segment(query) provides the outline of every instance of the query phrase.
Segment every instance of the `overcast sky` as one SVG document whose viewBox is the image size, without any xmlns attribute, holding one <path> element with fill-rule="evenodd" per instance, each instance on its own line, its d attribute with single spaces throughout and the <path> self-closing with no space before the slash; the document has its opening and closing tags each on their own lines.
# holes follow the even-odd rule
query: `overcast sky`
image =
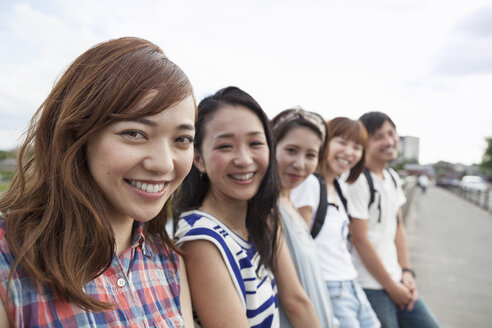
<svg viewBox="0 0 492 328">
<path fill-rule="evenodd" d="M 366 111 L 377 110 L 385 112 L 393 118 L 401 135 L 420 137 L 420 162 L 426 164 L 442 160 L 467 164 L 480 162 L 486 145 L 484 138 L 492 135 L 492 4 L 490 0 L 423 0 L 255 1 L 196 1 L 176 0 L 148 1 L 61 0 L 21 1 L 1 0 L 0 8 L 0 150 L 15 147 L 31 116 L 46 97 L 57 78 L 77 56 L 96 43 L 123 36 L 136 36 L 148 39 L 161 47 L 170 58 L 182 68 L 191 80 L 198 100 L 228 85 L 235 85 L 250 93 L 262 106 L 270 117 L 284 109 L 296 105 L 319 112 L 326 120 L 339 115 L 356 119 Z"/>
</svg>

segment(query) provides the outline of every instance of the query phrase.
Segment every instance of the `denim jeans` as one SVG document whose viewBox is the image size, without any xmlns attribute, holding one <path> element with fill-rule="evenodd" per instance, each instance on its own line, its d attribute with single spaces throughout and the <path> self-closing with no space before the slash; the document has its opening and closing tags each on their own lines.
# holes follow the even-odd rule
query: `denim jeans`
<svg viewBox="0 0 492 328">
<path fill-rule="evenodd" d="M 339 326 L 339 328 L 377 328 L 381 326 L 365 294 L 360 286 L 355 280 L 351 281 L 348 281 L 326 281 L 327 286 L 332 304 L 334 316 L 334 324 Z"/>
<path fill-rule="evenodd" d="M 412 311 L 404 310 L 399 309 L 391 299 L 388 293 L 384 290 L 364 289 L 368 299 L 377 315 L 382 325 L 382 328 L 440 328 L 439 324 L 422 299 L 420 297 L 416 302 Z"/>
</svg>

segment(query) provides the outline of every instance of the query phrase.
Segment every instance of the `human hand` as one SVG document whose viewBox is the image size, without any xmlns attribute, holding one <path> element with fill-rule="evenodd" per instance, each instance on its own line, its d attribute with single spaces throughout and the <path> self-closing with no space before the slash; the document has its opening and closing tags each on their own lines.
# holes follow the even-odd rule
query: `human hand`
<svg viewBox="0 0 492 328">
<path fill-rule="evenodd" d="M 412 311 L 414 307 L 415 303 L 418 299 L 418 293 L 416 288 L 412 293 L 412 300 L 408 304 L 406 309 L 408 310 L 406 311 Z"/>
<path fill-rule="evenodd" d="M 409 289 L 412 294 L 412 298 L 410 302 L 410 303 L 407 304 L 406 309 L 411 312 L 414 306 L 414 305 L 418 298 L 417 286 L 413 275 L 409 272 L 403 272 L 401 283 L 404 285 Z"/>
<path fill-rule="evenodd" d="M 389 289 L 386 290 L 390 297 L 397 306 L 401 309 L 405 309 L 412 299 L 412 292 L 402 283 L 398 282 L 394 282 Z"/>
<path fill-rule="evenodd" d="M 407 287 L 411 291 L 418 289 L 413 275 L 409 272 L 406 271 L 402 273 L 401 283 Z"/>
</svg>

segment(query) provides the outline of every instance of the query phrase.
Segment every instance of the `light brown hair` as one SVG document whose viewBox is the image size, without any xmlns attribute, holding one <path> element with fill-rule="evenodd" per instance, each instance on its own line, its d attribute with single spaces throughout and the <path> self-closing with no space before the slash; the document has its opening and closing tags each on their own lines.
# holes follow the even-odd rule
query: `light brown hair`
<svg viewBox="0 0 492 328">
<path fill-rule="evenodd" d="M 19 170 L 10 187 L 0 200 L 0 211 L 4 214 L 6 222 L 6 237 L 15 259 L 9 279 L 20 265 L 37 288 L 48 286 L 57 297 L 86 309 L 95 311 L 113 308 L 112 304 L 99 301 L 87 295 L 83 290 L 84 285 L 94 279 L 110 266 L 115 250 L 115 237 L 108 218 L 105 197 L 90 174 L 86 159 L 86 144 L 93 134 L 106 126 L 120 120 L 128 120 L 156 114 L 177 103 L 193 93 L 189 80 L 180 68 L 166 57 L 159 47 L 143 39 L 125 37 L 101 43 L 88 50 L 76 59 L 61 77 L 33 117 L 18 155 Z M 165 228 L 168 210 L 167 203 L 159 214 L 144 226 L 144 235 L 177 251 Z M 143 106 L 137 106 L 151 91 L 153 98 Z"/>
<path fill-rule="evenodd" d="M 347 183 L 352 183 L 356 181 L 359 176 L 363 171 L 365 167 L 365 156 L 367 144 L 367 132 L 364 126 L 360 121 L 351 119 L 344 117 L 337 117 L 327 122 L 327 148 L 325 152 L 325 155 L 320 162 L 321 173 L 322 169 L 326 164 L 329 152 L 329 143 L 332 138 L 340 136 L 348 140 L 350 140 L 362 145 L 363 149 L 362 157 L 355 166 L 351 169 L 348 177 L 346 180 Z"/>
</svg>

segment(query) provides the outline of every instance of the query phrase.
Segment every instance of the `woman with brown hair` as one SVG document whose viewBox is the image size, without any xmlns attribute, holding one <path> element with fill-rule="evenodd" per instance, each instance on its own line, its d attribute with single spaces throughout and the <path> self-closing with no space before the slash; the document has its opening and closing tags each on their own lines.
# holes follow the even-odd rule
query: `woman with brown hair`
<svg viewBox="0 0 492 328">
<path fill-rule="evenodd" d="M 309 177 L 291 193 L 291 198 L 311 230 L 311 234 L 317 247 L 323 278 L 326 284 L 332 304 L 335 321 L 335 325 L 341 328 L 373 328 L 380 327 L 379 322 L 356 278 L 357 274 L 348 247 L 350 218 L 347 211 L 347 203 L 342 188 L 342 180 L 348 183 L 353 183 L 364 170 L 365 149 L 367 141 L 367 132 L 361 122 L 344 117 L 337 117 L 327 122 L 327 147 L 318 167 L 318 178 L 313 175 Z"/>
<path fill-rule="evenodd" d="M 65 72 L 33 117 L 24 142 L 19 151 L 19 170 L 10 187 L 0 200 L 0 210 L 3 214 L 0 223 L 0 296 L 3 302 L 0 306 L 0 325 L 51 327 L 55 326 L 80 327 L 126 327 L 138 325 L 179 327 L 192 322 L 190 300 L 185 269 L 177 249 L 166 232 L 167 201 L 190 170 L 193 158 L 193 144 L 196 107 L 191 84 L 181 69 L 167 58 L 159 47 L 145 40 L 136 38 L 122 38 L 98 44 L 82 54 Z"/>
</svg>

